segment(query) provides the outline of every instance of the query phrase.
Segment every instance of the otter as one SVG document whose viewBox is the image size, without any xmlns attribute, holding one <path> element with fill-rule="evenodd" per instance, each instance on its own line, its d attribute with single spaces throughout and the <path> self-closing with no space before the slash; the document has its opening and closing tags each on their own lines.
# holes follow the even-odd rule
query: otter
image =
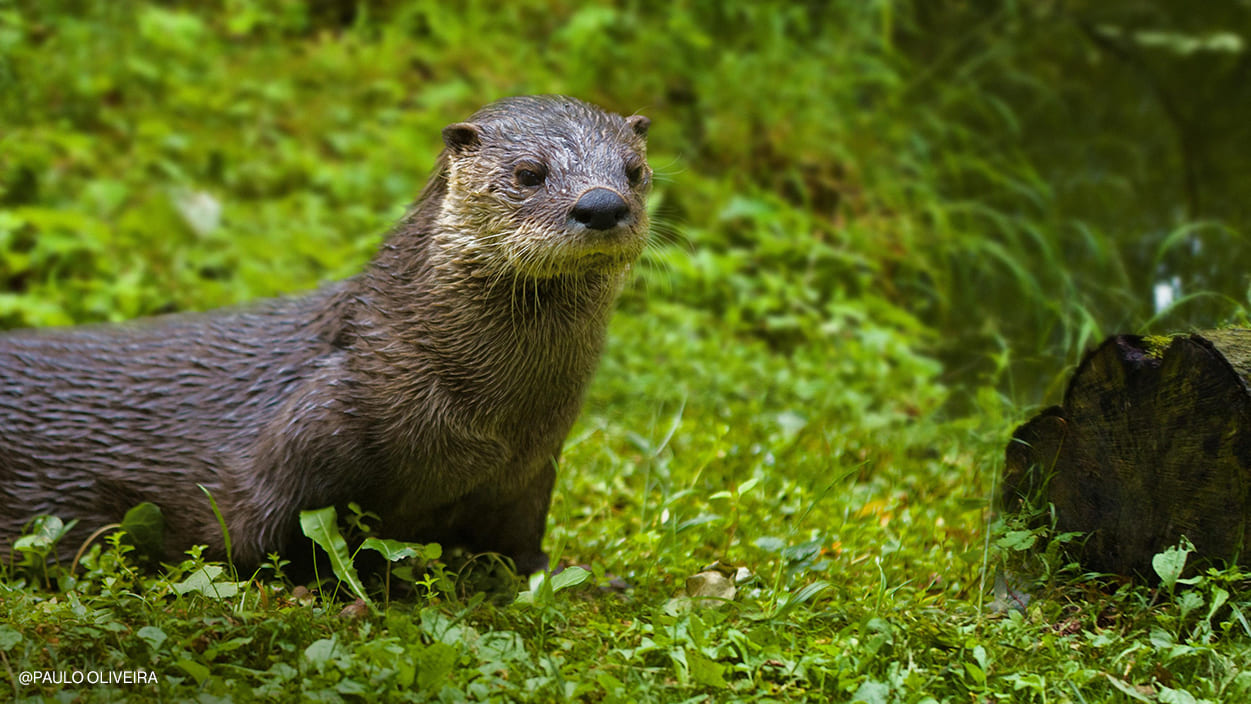
<svg viewBox="0 0 1251 704">
<path fill-rule="evenodd" d="M 62 545 L 71 554 L 84 537 L 144 501 L 160 506 L 166 521 L 164 560 L 175 560 L 194 544 L 208 545 L 207 555 L 226 557 L 222 530 L 199 484 L 209 489 L 225 521 L 236 566 L 257 566 L 271 551 L 286 554 L 299 537 L 299 511 L 354 502 L 380 516 L 382 536 L 504 554 L 524 573 L 549 564 L 541 546 L 559 455 L 600 356 L 612 307 L 648 236 L 646 201 L 653 175 L 646 161 L 647 117 L 617 115 L 563 95 L 499 99 L 442 131 L 444 146 L 429 181 L 361 274 L 300 297 L 280 298 L 240 308 L 156 317 L 130 323 L 8 332 L 0 336 L 0 543 L 6 552 L 30 518 L 45 513 L 80 522 Z"/>
</svg>

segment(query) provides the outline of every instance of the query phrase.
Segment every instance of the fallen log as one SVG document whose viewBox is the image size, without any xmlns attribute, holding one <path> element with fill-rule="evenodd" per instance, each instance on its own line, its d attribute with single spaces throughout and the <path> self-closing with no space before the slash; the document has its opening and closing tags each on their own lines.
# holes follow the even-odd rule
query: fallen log
<svg viewBox="0 0 1251 704">
<path fill-rule="evenodd" d="M 1017 429 L 1007 449 L 1002 500 L 1007 511 L 1027 508 L 1053 506 L 1056 531 L 1088 534 L 1074 554 L 1085 569 L 1152 578 L 1152 557 L 1185 537 L 1194 544 L 1196 557 L 1248 565 L 1251 532 L 1251 330 L 1225 329 L 1172 337 L 1113 336 L 1086 356 L 1069 382 L 1062 405 L 1048 408 Z"/>
</svg>

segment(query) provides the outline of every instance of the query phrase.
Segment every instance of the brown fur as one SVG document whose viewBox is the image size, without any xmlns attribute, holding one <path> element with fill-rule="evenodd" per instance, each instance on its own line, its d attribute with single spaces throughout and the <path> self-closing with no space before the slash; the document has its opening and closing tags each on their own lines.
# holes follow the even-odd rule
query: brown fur
<svg viewBox="0 0 1251 704">
<path fill-rule="evenodd" d="M 269 552 L 286 550 L 298 536 L 298 511 L 354 501 L 382 516 L 382 535 L 502 552 L 530 571 L 547 564 L 541 546 L 558 455 L 597 363 L 613 301 L 646 236 L 645 198 L 651 182 L 645 159 L 646 118 L 616 116 L 567 97 L 506 98 L 443 130 L 447 147 L 422 195 L 362 274 L 304 297 L 271 301 L 250 308 L 149 319 L 138 324 L 11 332 L 0 337 L 0 555 L 37 513 L 81 520 L 70 545 L 144 500 L 158 504 L 166 517 L 166 559 L 174 559 L 192 544 L 208 544 L 213 555 L 223 556 L 222 533 L 197 482 L 211 489 L 229 526 L 236 563 L 253 566 Z M 591 228 L 577 208 L 594 189 L 607 189 L 623 202 L 614 226 Z"/>
</svg>

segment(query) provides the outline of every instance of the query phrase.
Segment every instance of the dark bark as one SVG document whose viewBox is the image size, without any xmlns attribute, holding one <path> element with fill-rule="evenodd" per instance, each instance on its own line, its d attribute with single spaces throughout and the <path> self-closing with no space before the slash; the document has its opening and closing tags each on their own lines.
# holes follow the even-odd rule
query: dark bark
<svg viewBox="0 0 1251 704">
<path fill-rule="evenodd" d="M 1077 531 L 1089 534 L 1075 554 L 1086 569 L 1152 578 L 1151 557 L 1186 537 L 1194 544 L 1198 557 L 1251 565 L 1245 548 L 1251 536 L 1251 330 L 1226 329 L 1170 338 L 1112 337 L 1086 356 L 1070 381 L 1062 406 L 1050 407 L 1016 430 L 1007 450 L 1003 500 L 1008 511 L 1052 505 L 1058 532 Z"/>
</svg>

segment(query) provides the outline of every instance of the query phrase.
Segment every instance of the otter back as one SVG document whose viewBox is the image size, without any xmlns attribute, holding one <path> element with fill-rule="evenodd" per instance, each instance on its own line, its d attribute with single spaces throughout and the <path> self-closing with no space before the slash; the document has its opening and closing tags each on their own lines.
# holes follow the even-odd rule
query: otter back
<svg viewBox="0 0 1251 704">
<path fill-rule="evenodd" d="M 597 363 L 611 307 L 647 235 L 645 200 L 651 184 L 645 155 L 646 117 L 622 117 L 561 95 L 502 99 L 443 131 L 445 148 L 422 195 L 360 275 L 304 297 L 271 301 L 243 309 L 149 319 L 126 325 L 11 332 L 0 336 L 0 548 L 5 553 L 26 522 L 42 513 L 81 521 L 61 548 L 72 554 L 82 538 L 144 500 L 160 505 L 167 520 L 166 559 L 200 543 L 223 557 L 222 532 L 198 483 L 211 490 L 226 520 L 238 564 L 253 566 L 268 552 L 286 550 L 297 535 L 299 510 L 354 501 L 382 516 L 381 534 L 399 539 L 433 541 L 505 553 L 527 571 L 547 564 L 541 546 L 557 457 Z"/>
</svg>

